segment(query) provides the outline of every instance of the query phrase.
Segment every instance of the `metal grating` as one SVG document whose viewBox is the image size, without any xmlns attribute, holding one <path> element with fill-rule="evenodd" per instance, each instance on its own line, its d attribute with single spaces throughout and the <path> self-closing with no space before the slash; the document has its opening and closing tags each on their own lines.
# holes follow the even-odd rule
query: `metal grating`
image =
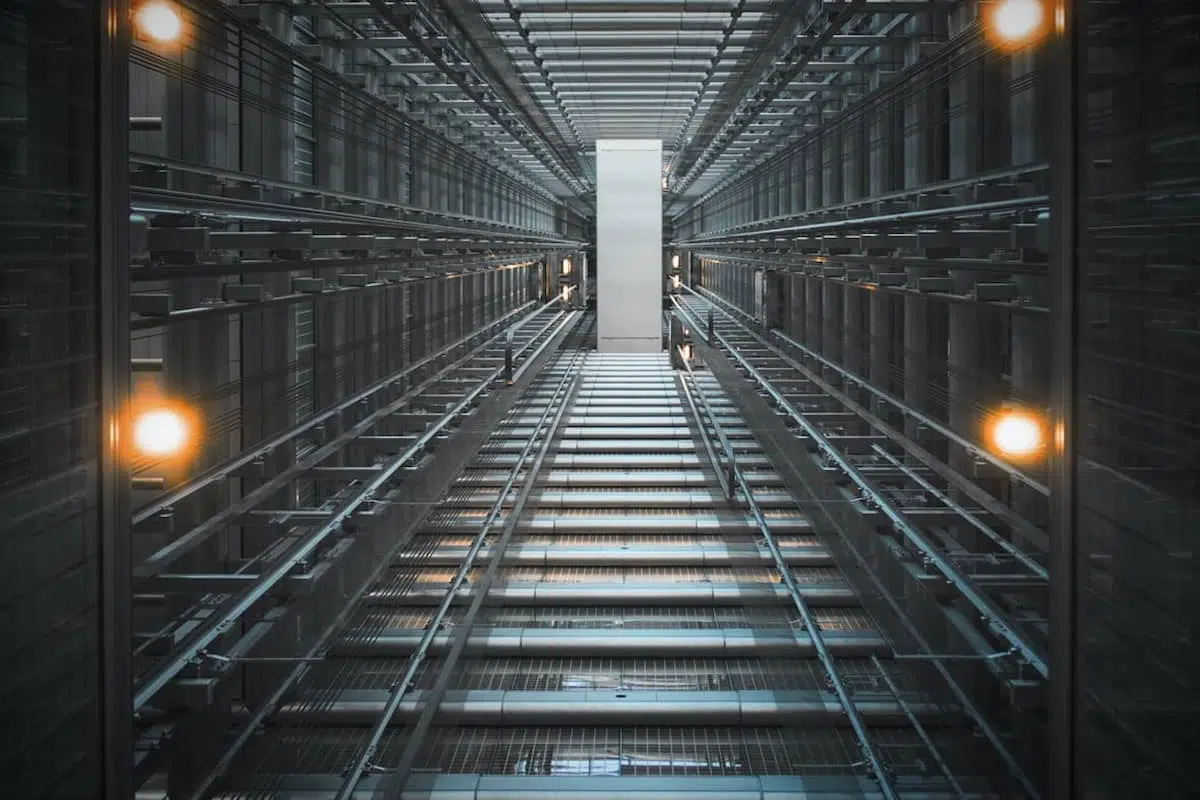
<svg viewBox="0 0 1200 800">
<path fill-rule="evenodd" d="M 826 680 L 818 662 L 810 659 L 613 658 L 492 658 L 459 663 L 454 688 L 467 690 L 550 691 L 597 689 L 664 691 L 735 691 L 774 690 L 778 691 L 821 690 L 826 689 Z M 873 664 L 846 660 L 840 663 L 855 689 L 881 691 Z M 385 688 L 395 681 L 394 672 L 376 666 L 369 679 L 378 683 L 369 688 Z M 426 674 L 426 688 L 432 685 L 436 672 Z"/>
<path fill-rule="evenodd" d="M 839 730 L 798 730 L 739 728 L 460 728 L 441 731 L 429 748 L 424 768 L 450 773 L 550 775 L 834 775 L 857 774 L 860 768 L 858 750 L 851 733 Z M 879 743 L 898 774 L 930 775 L 932 765 L 917 735 L 899 729 L 879 731 Z M 973 762 L 972 748 L 955 744 L 952 734 L 934 730 L 934 735 L 953 765 L 967 774 L 983 765 Z"/>
<path fill-rule="evenodd" d="M 717 629 L 736 628 L 773 629 L 797 627 L 799 622 L 794 613 L 785 608 L 755 607 L 738 608 L 734 607 L 707 608 L 697 607 L 604 607 L 488 608 L 484 607 L 477 625 L 484 627 L 673 629 Z M 433 611 L 425 609 L 364 608 L 350 626 L 352 630 L 371 631 L 387 629 L 420 629 L 427 626 Z M 813 608 L 812 613 L 823 631 L 866 631 L 875 629 L 874 621 L 862 609 Z M 446 623 L 451 629 L 461 610 L 452 608 Z"/>
</svg>

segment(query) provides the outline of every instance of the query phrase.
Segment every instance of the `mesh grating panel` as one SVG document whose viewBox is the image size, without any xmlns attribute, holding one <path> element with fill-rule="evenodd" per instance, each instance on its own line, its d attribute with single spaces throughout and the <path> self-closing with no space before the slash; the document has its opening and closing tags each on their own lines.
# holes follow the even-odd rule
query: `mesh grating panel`
<svg viewBox="0 0 1200 800">
<path fill-rule="evenodd" d="M 791 609 L 764 607 L 733 608 L 667 607 L 601 607 L 485 608 L 481 612 L 476 624 L 481 627 L 679 629 L 741 629 L 754 628 L 771 629 L 799 627 L 800 621 Z M 422 629 L 431 621 L 433 610 L 427 609 L 365 608 L 356 616 L 351 628 L 361 630 L 402 629 Z M 874 631 L 874 623 L 866 612 L 858 609 L 815 608 L 811 611 L 822 631 Z M 451 628 L 464 610 L 454 607 L 447 616 L 445 624 Z"/>
<path fill-rule="evenodd" d="M 817 661 L 790 659 L 675 659 L 653 658 L 627 659 L 597 658 L 498 658 L 475 660 L 459 664 L 455 678 L 455 689 L 527 691 L 555 691 L 585 689 L 602 689 L 672 691 L 820 690 L 826 687 L 824 674 Z M 847 660 L 845 668 L 858 676 L 874 670 L 869 662 L 859 665 Z M 386 669 L 372 674 L 383 681 L 377 688 L 387 688 Z M 428 673 L 426 686 L 432 686 L 437 673 Z M 874 688 L 862 679 L 862 689 Z"/>
<path fill-rule="evenodd" d="M 859 759 L 856 742 L 848 731 L 708 728 L 646 728 L 623 729 L 601 728 L 529 728 L 507 729 L 464 728 L 441 731 L 428 751 L 425 767 L 451 773 L 550 775 L 761 775 L 765 774 L 820 775 L 857 774 Z M 880 730 L 878 742 L 899 774 L 927 774 L 931 763 L 918 737 L 908 730 Z M 935 737 L 949 745 L 946 752 L 960 768 L 971 769 L 972 749 L 954 745 L 952 738 L 935 730 Z"/>
</svg>

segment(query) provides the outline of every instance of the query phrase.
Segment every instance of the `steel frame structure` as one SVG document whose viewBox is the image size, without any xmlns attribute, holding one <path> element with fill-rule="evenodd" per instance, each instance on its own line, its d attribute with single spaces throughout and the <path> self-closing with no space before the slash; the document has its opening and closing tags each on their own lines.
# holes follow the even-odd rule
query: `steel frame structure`
<svg viewBox="0 0 1200 800">
<path fill-rule="evenodd" d="M 1187 129 L 1194 74 L 1180 69 L 1196 19 L 1188 2 L 1164 2 L 1157 22 L 1141 22 L 1134 3 L 1052 2 L 1057 30 L 1025 49 L 1000 49 L 984 32 L 985 0 L 288 0 L 179 0 L 184 35 L 169 45 L 135 35 L 129 0 L 80 6 L 49 0 L 5 8 L 0 167 L 10 194 L 4 313 L 13 361 L 6 363 L 7 506 L 14 550 L 12 694 L 64 697 L 13 758 L 39 753 L 14 784 L 27 795 L 73 791 L 56 771 L 102 775 L 107 795 L 211 796 L 267 724 L 306 713 L 290 700 L 338 648 L 404 654 L 411 636 L 342 637 L 358 603 L 388 601 L 388 590 L 369 588 L 500 415 L 549 360 L 587 297 L 593 140 L 661 137 L 668 249 L 678 255 L 676 311 L 696 333 L 707 326 L 713 373 L 746 410 L 736 421 L 709 394 L 709 377 L 684 367 L 684 398 L 725 499 L 748 504 L 729 536 L 760 531 L 756 546 L 674 552 L 661 542 L 627 554 L 533 543 L 451 546 L 395 556 L 432 569 L 487 557 L 490 569 L 598 567 L 748 569 L 774 563 L 783 586 L 747 596 L 794 604 L 812 633 L 785 642 L 820 661 L 844 716 L 856 717 L 830 653 L 866 654 L 890 696 L 863 713 L 904 717 L 955 795 L 972 795 L 927 722 L 942 719 L 892 681 L 899 663 L 928 665 L 929 689 L 977 726 L 1028 795 L 1066 796 L 1082 785 L 1079 759 L 1138 751 L 1154 768 L 1130 793 L 1197 784 L 1179 763 L 1187 742 L 1165 710 L 1178 690 L 1172 625 L 1189 625 L 1187 519 L 1191 410 L 1182 369 L 1152 402 L 1134 390 L 1171 354 L 1186 363 L 1195 327 L 1190 298 L 1192 135 Z M 645 501 L 663 514 L 628 515 L 628 526 L 690 524 L 670 486 L 698 487 L 695 474 L 667 472 L 676 455 L 609 433 L 562 445 L 545 477 L 548 497 L 574 511 Z M 124 432 L 156 398 L 189 408 L 203 427 L 186 459 L 131 458 Z M 328 792 L 346 797 L 407 784 L 435 792 L 544 791 L 536 780 L 376 775 L 368 747 Z M 882 630 L 822 634 L 809 618 L 846 591 L 793 584 L 786 569 L 833 566 L 852 576 Z M 988 449 L 988 414 L 1011 403 L 1062 429 L 1052 460 L 1011 463 Z M 828 532 L 820 546 L 779 545 L 773 528 L 792 493 Z M 396 717 L 429 727 L 447 677 L 433 691 L 384 705 L 371 729 L 377 741 Z M 1138 721 L 1117 713 L 1135 651 L 1160 684 Z M 873 776 L 835 785 L 891 797 L 886 747 L 851 725 Z M 496 444 L 495 472 L 515 476 L 548 417 L 523 420 L 529 441 Z M 417 640 L 424 655 L 476 647 L 470 624 L 457 631 L 432 626 Z M 749 798 L 824 784 L 724 777 L 720 791 Z M 548 580 L 531 612 L 570 619 L 570 592 Z M 682 603 L 717 601 L 722 589 L 664 584 L 644 591 Z M 522 657 L 562 654 L 563 641 L 519 627 Z M 97 718 L 85 704 L 81 663 L 103 682 Z M 594 472 L 628 462 L 641 471 L 632 489 Z M 696 646 L 722 653 L 739 635 L 703 630 Z M 545 519 L 513 517 L 503 535 L 535 537 Z M 493 521 L 511 484 L 492 474 L 466 507 L 499 488 Z M 760 451 L 746 447 L 743 420 L 757 435 L 787 433 Z M 1047 701 L 1053 757 L 1037 757 Z M 609 654 L 643 653 L 635 638 L 608 641 Z M 1125 78 L 1084 56 L 1092 48 L 1124 66 Z M 771 463 L 796 481 L 781 489 L 762 473 Z M 100 635 L 84 644 L 60 632 L 71 625 Z M 1137 514 L 1148 504 L 1172 510 L 1151 524 Z M 672 789 L 653 780 L 628 784 L 635 793 Z M 327 786 L 284 780 L 280 794 Z M 502 635 L 485 643 L 492 655 L 514 645 Z M 564 256 L 583 267 L 560 275 Z"/>
<path fill-rule="evenodd" d="M 737 462 L 736 454 L 718 418 L 714 415 L 704 390 L 698 384 L 689 358 L 682 357 L 681 383 L 691 408 L 703 411 L 703 416 L 696 415 L 695 422 L 710 453 L 721 452 L 726 463 L 718 465 L 717 473 L 727 476 L 731 500 L 735 491 L 739 492 L 751 514 L 765 544 L 802 620 L 802 629 L 808 631 L 818 658 L 837 699 L 847 717 L 868 766 L 868 776 L 878 783 L 882 796 L 887 800 L 897 800 L 899 796 L 893 781 L 843 681 L 808 604 L 803 597 L 754 494 Z"/>
<path fill-rule="evenodd" d="M 947 480 L 950 471 L 895 430 L 879 424 L 876 417 L 822 380 L 820 376 L 754 330 L 753 321 L 715 301 L 695 295 L 696 305 L 674 298 L 678 310 L 693 330 L 700 330 L 707 311 L 715 306 L 720 322 L 713 326 L 711 344 L 770 398 L 775 411 L 785 417 L 809 450 L 825 481 L 849 484 L 832 491 L 845 506 L 841 513 L 864 518 L 882 517 L 886 524 L 867 522 L 862 528 L 895 536 L 898 544 L 885 558 L 900 564 L 919 562 L 923 573 L 890 585 L 873 576 L 872 585 L 888 605 L 898 610 L 897 593 L 928 592 L 931 599 L 942 592 L 941 582 L 977 612 L 967 618 L 977 634 L 950 634 L 952 652 L 936 652 L 925 645 L 907 657 L 934 662 L 973 661 L 1002 685 L 995 695 L 1013 704 L 1016 720 L 986 721 L 974 702 L 948 673 L 941 674 L 955 700 L 967 708 L 991 743 L 1010 765 L 1026 793 L 1039 796 L 1028 763 L 1022 765 L 1010 754 L 1003 731 L 1015 723 L 1025 736 L 1039 727 L 1029 715 L 1030 689 L 1035 694 L 1048 675 L 1046 641 L 1026 626 L 1016 626 L 1000 599 L 1014 588 L 988 588 L 985 576 L 967 572 L 978 559 L 968 551 L 944 551 L 944 536 L 933 531 L 947 523 L 902 484 L 909 481 L 918 494 L 925 493 L 974 530 L 981 527 L 979 507 L 969 507 L 933 486 L 929 480 Z M 1044 553 L 1025 553 L 990 529 L 987 536 L 988 552 L 1004 554 L 1014 567 L 1024 568 L 1014 589 L 1020 595 L 1048 590 Z M 948 620 L 917 613 L 913 607 L 909 624 L 919 629 L 914 641 L 937 640 L 955 629 L 954 610 Z M 897 443 L 918 459 L 903 463 L 885 449 L 885 444 Z M 820 390 L 819 395 L 796 387 L 796 378 Z M 871 546 L 869 540 L 856 543 L 863 550 Z M 1017 659 L 1011 667 L 999 666 L 1010 659 Z M 866 453 L 858 442 L 868 440 Z M 1037 744 L 1025 752 L 1039 753 Z M 941 576 L 931 583 L 929 575 Z"/>
</svg>

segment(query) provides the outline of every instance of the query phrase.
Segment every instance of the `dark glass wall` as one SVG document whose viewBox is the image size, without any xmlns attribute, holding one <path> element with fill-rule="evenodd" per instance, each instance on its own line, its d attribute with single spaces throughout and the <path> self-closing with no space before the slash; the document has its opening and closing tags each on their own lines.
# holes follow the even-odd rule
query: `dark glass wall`
<svg viewBox="0 0 1200 800">
<path fill-rule="evenodd" d="M 104 795 L 106 722 L 105 617 L 111 608 L 105 600 L 106 514 L 111 513 L 112 463 L 101 456 L 111 387 L 111 357 L 101 357 L 114 339 L 102 335 L 101 289 L 111 284 L 100 220 L 105 208 L 101 160 L 111 142 L 99 132 L 107 105 L 102 101 L 104 32 L 101 21 L 112 0 L 8 0 L 0 4 L 0 696 L 0 729 L 5 744 L 0 759 L 0 798 L 96 798 Z"/>
<path fill-rule="evenodd" d="M 1193 0 L 1079 0 L 1076 5 L 1079 110 L 1078 143 L 1078 291 L 1074 527 L 1076 539 L 1076 783 L 1078 796 L 1092 799 L 1200 797 L 1200 661 L 1197 657 L 1200 613 L 1196 552 L 1200 543 L 1200 65 L 1200 5 Z"/>
</svg>

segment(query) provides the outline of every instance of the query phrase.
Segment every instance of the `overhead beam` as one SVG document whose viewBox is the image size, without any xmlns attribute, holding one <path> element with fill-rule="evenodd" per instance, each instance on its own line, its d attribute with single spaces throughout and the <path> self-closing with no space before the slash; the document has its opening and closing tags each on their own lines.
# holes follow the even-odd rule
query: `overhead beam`
<svg viewBox="0 0 1200 800">
<path fill-rule="evenodd" d="M 520 6 L 523 13 L 538 14 L 596 14 L 605 13 L 626 15 L 695 13 L 700 14 L 722 13 L 728 11 L 731 5 L 728 0 L 687 0 L 686 4 L 675 0 L 664 0 L 660 2 L 636 2 L 615 0 L 524 0 Z M 505 3 L 497 0 L 480 0 L 477 4 L 480 11 L 486 14 L 506 13 Z M 771 0 L 751 0 L 747 5 L 746 11 L 764 12 L 772 6 Z"/>
</svg>

